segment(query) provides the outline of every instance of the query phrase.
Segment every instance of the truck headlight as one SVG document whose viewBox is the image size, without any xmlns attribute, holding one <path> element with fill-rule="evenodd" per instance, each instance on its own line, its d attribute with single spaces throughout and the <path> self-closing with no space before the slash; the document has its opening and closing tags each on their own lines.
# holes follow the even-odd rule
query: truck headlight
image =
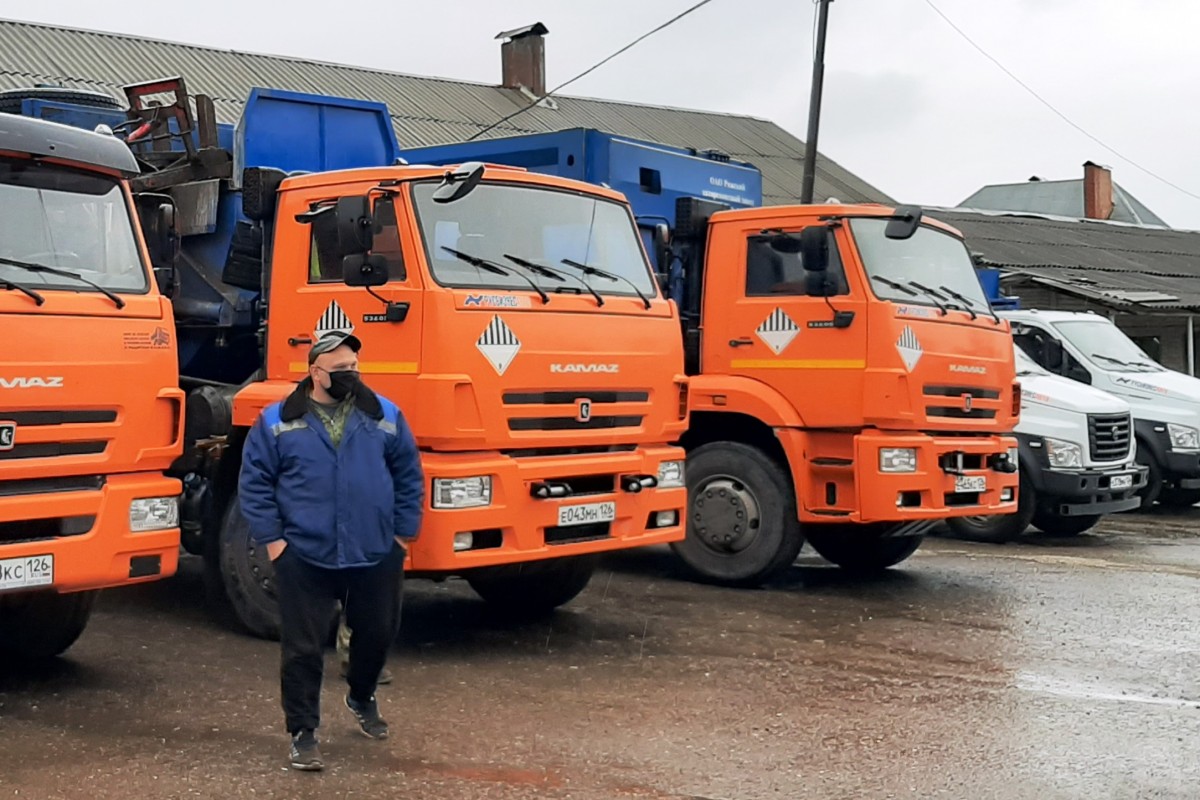
<svg viewBox="0 0 1200 800">
<path fill-rule="evenodd" d="M 1193 450 L 1200 449 L 1200 430 L 1188 426 L 1172 424 L 1168 424 L 1168 431 L 1171 442 L 1172 449 L 1185 450 Z"/>
<path fill-rule="evenodd" d="M 881 472 L 888 473 L 908 473 L 915 472 L 917 468 L 917 453 L 915 448 L 881 448 L 879 452 L 879 467 Z"/>
<path fill-rule="evenodd" d="M 434 479 L 432 504 L 435 509 L 457 509 L 479 507 L 490 505 L 492 485 L 490 476 L 476 476 L 462 478 Z"/>
<path fill-rule="evenodd" d="M 1052 467 L 1065 468 L 1082 468 L 1082 450 L 1079 444 L 1047 437 L 1043 439 L 1049 463 Z"/>
<path fill-rule="evenodd" d="M 679 488 L 685 486 L 685 461 L 666 461 L 659 464 L 657 476 L 657 482 L 658 488 Z"/>
<path fill-rule="evenodd" d="M 179 526 L 179 506 L 177 497 L 142 498 L 133 500 L 130 505 L 129 520 L 130 530 L 134 532 L 143 532 L 175 528 Z"/>
</svg>

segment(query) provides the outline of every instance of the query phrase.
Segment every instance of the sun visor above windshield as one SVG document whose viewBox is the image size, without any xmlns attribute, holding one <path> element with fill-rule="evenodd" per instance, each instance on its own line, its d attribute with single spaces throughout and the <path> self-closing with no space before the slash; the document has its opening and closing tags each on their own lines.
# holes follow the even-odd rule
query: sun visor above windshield
<svg viewBox="0 0 1200 800">
<path fill-rule="evenodd" d="M 119 172 L 125 177 L 133 177 L 140 172 L 135 158 L 125 143 L 113 136 L 91 132 L 74 127 L 39 119 L 9 114 L 0 114 L 0 150 L 53 158 Z"/>
</svg>

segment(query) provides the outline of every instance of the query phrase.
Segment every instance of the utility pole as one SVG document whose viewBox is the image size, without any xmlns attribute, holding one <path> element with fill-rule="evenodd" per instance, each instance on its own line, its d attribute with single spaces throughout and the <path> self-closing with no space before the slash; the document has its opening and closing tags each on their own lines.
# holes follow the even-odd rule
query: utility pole
<svg viewBox="0 0 1200 800">
<path fill-rule="evenodd" d="M 807 137 L 805 143 L 805 155 L 801 197 L 801 202 L 806 204 L 813 203 L 813 198 L 819 124 L 823 83 L 825 46 L 829 5 L 833 0 L 814 0 L 819 6 L 817 37 L 815 48 Z"/>
</svg>

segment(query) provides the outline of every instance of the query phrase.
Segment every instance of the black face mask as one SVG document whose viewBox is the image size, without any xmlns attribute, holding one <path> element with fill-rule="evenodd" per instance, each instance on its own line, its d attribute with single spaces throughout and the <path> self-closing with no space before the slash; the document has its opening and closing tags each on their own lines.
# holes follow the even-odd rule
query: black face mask
<svg viewBox="0 0 1200 800">
<path fill-rule="evenodd" d="M 328 373 L 330 380 L 330 386 L 327 390 L 331 397 L 339 401 L 344 399 L 354 391 L 359 382 L 359 377 L 357 372 L 349 370 L 343 371 L 332 371 Z"/>
</svg>

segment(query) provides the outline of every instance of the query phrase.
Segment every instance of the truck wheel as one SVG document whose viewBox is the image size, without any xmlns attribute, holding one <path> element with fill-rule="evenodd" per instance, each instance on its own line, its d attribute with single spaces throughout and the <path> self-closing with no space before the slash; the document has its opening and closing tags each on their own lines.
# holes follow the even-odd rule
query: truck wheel
<svg viewBox="0 0 1200 800">
<path fill-rule="evenodd" d="M 224 516 L 220 536 L 219 564 L 225 592 L 239 623 L 251 634 L 266 639 L 278 639 L 280 627 L 278 604 L 274 586 L 274 570 L 264 548 L 257 547 L 251 538 L 249 527 L 240 511 L 239 497 L 235 492 L 231 497 Z"/>
<path fill-rule="evenodd" d="M 121 101 L 105 93 L 55 87 L 26 87 L 0 92 L 0 113 L 20 113 L 23 100 L 44 100 L 96 108 L 114 109 L 119 110 L 125 108 Z"/>
<path fill-rule="evenodd" d="M 1135 459 L 1137 464 L 1148 467 L 1147 480 L 1145 486 L 1137 493 L 1141 500 L 1139 511 L 1149 511 L 1159 499 L 1164 490 L 1162 471 L 1152 451 L 1139 440 L 1136 444 L 1136 452 Z"/>
<path fill-rule="evenodd" d="M 1182 510 L 1193 506 L 1200 501 L 1200 490 L 1192 489 L 1185 489 L 1171 488 L 1162 490 L 1158 502 L 1164 507 L 1177 510 Z"/>
<path fill-rule="evenodd" d="M 1033 517 L 1033 524 L 1040 530 L 1047 534 L 1054 536 L 1075 536 L 1093 528 L 1101 519 L 1102 515 L 1063 516 L 1040 512 Z"/>
<path fill-rule="evenodd" d="M 923 540 L 924 536 L 888 537 L 882 535 L 891 525 L 878 523 L 860 525 L 839 523 L 808 526 L 806 532 L 808 542 L 818 554 L 827 560 L 850 572 L 865 574 L 875 573 L 902 562 L 915 552 Z"/>
<path fill-rule="evenodd" d="M 670 545 L 691 573 L 701 578 L 726 585 L 739 586 L 759 585 L 795 562 L 803 542 L 792 484 L 783 467 L 760 450 L 740 443 L 714 442 L 697 448 L 687 456 L 688 514 L 686 538 Z"/>
<path fill-rule="evenodd" d="M 11 597 L 9 602 L 0 604 L 0 654 L 13 660 L 36 661 L 53 658 L 65 652 L 78 638 L 87 625 L 98 591 L 85 591 L 65 594 L 46 592 Z"/>
<path fill-rule="evenodd" d="M 474 569 L 464 572 L 463 576 L 474 591 L 486 601 L 508 613 L 519 616 L 534 616 L 548 613 L 574 599 L 588 585 L 599 559 L 593 554 Z"/>
<path fill-rule="evenodd" d="M 1013 540 L 1021 536 L 1029 526 L 1034 516 L 1036 507 L 1036 497 L 1030 481 L 1022 471 L 1019 482 L 1017 508 L 1013 513 L 994 515 L 959 517 L 948 519 L 946 523 L 952 535 L 957 538 L 972 541 L 1000 544 Z"/>
</svg>

